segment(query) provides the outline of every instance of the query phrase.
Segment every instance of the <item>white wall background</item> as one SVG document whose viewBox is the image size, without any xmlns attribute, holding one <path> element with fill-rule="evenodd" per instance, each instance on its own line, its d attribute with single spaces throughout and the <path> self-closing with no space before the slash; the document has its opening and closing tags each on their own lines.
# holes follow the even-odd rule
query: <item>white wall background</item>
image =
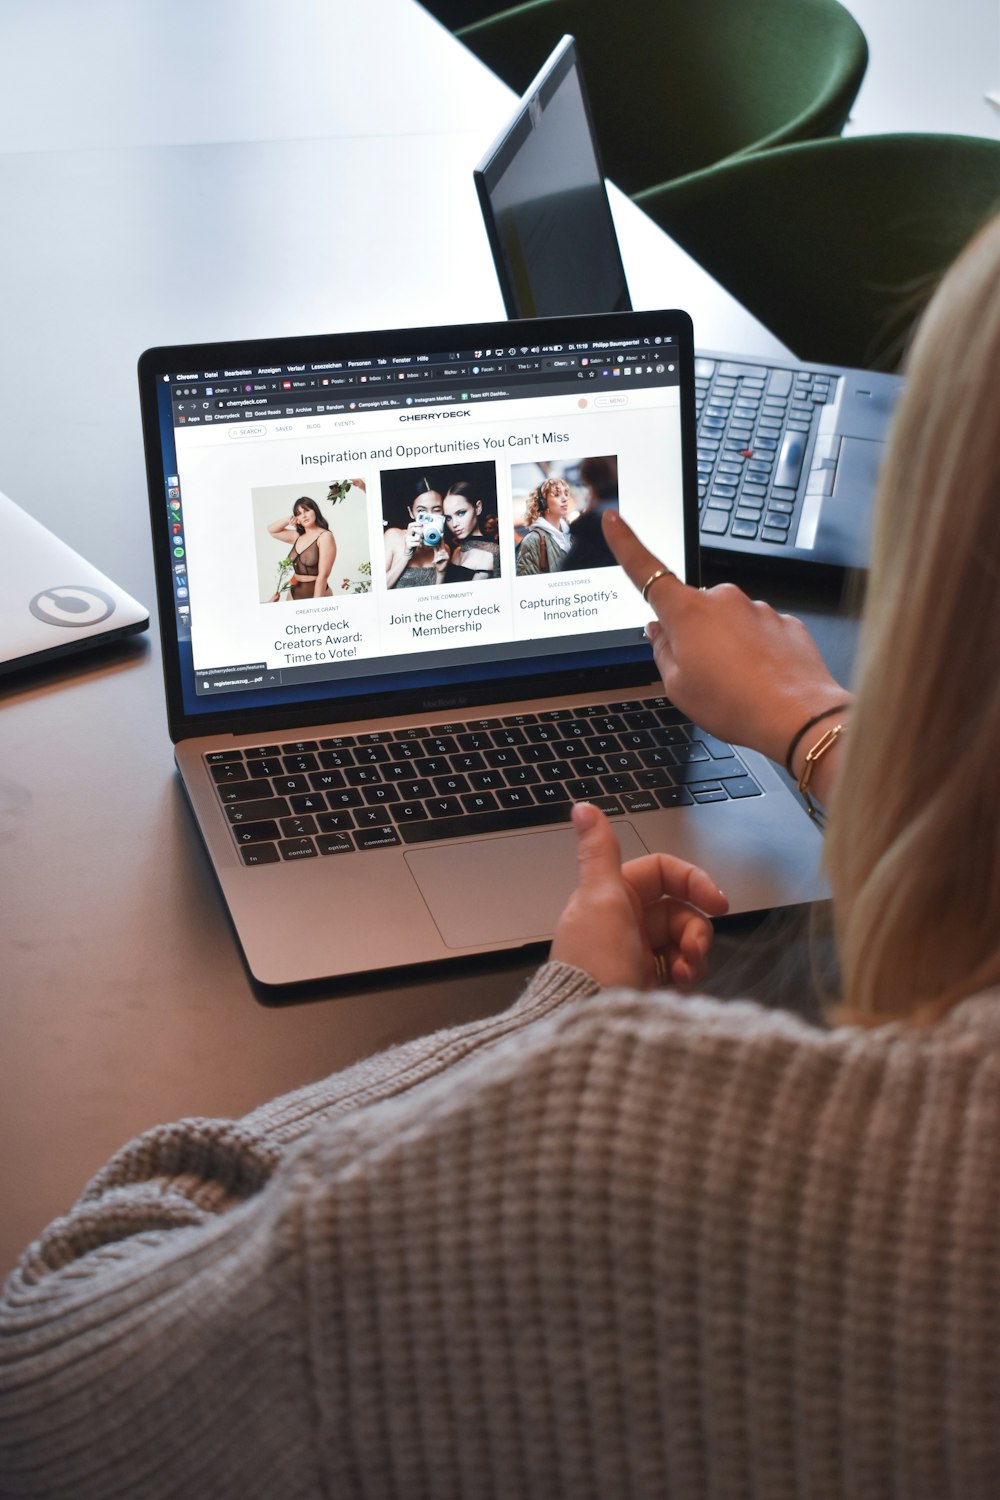
<svg viewBox="0 0 1000 1500">
<path fill-rule="evenodd" d="M 865 134 L 911 130 L 981 135 L 1000 139 L 1000 104 L 988 102 L 987 95 L 994 93 L 1000 101 L 1000 0 L 841 0 L 865 31 L 870 51 L 869 67 L 845 134 Z"/>
</svg>

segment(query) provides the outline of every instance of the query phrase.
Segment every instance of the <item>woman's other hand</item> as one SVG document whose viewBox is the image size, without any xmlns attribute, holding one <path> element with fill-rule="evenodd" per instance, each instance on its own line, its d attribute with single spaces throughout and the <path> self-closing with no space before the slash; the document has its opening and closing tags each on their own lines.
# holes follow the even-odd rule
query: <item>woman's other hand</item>
<svg viewBox="0 0 1000 1500">
<path fill-rule="evenodd" d="M 646 628 L 667 695 L 691 720 L 719 738 L 756 748 L 781 764 L 790 742 L 805 721 L 850 697 L 827 670 L 816 644 L 801 621 L 750 597 L 728 582 L 704 591 L 688 586 L 668 571 L 650 587 L 646 601 L 657 618 Z M 605 539 L 631 581 L 640 590 L 664 565 L 647 549 L 615 511 L 607 511 L 602 519 Z"/>
<path fill-rule="evenodd" d="M 578 836 L 579 882 L 560 919 L 550 951 L 550 959 L 573 965 L 590 974 L 602 987 L 651 988 L 658 984 L 689 986 L 702 980 L 713 932 L 708 916 L 722 916 L 728 909 L 728 900 L 706 872 L 678 858 L 663 854 L 646 855 L 622 865 L 619 846 L 611 823 L 598 808 L 582 802 L 573 809 L 573 822 Z"/>
</svg>

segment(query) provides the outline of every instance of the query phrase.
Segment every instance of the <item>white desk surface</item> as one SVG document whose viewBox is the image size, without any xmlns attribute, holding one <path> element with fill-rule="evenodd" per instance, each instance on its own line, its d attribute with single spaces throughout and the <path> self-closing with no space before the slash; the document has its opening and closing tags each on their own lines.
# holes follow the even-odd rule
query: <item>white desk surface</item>
<svg viewBox="0 0 1000 1500">
<path fill-rule="evenodd" d="M 158 0 L 0 0 L 0 487 L 151 607 L 154 599 L 134 361 L 152 343 L 469 320 L 503 316 L 470 172 L 510 110 L 511 94 L 412 0 Z M 253 998 L 212 876 L 175 779 L 163 712 L 158 644 L 153 634 L 99 657 L 0 682 L 0 1275 L 31 1236 L 72 1201 L 90 1174 L 128 1137 L 154 1123 L 186 1114 L 231 1115 L 400 1039 L 502 1007 L 527 969 L 392 988 L 284 1009 L 265 1009 Z M 763 354 L 781 347 L 629 203 L 615 194 L 615 210 L 635 304 L 688 306 L 702 345 Z"/>
</svg>

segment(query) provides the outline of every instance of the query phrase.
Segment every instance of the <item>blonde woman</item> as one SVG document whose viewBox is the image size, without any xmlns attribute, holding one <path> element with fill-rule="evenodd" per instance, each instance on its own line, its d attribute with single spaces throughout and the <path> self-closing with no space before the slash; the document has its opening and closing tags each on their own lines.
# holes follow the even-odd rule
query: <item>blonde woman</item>
<svg viewBox="0 0 1000 1500">
<path fill-rule="evenodd" d="M 726 585 L 702 594 L 673 580 L 611 511 L 603 522 L 609 543 L 658 616 L 653 648 L 669 692 L 706 728 L 814 770 L 807 792 L 830 811 L 828 855 L 844 975 L 840 1024 L 817 1028 L 790 1014 L 657 989 L 701 979 L 714 916 L 726 902 L 708 875 L 662 853 L 621 865 L 616 838 L 595 807 L 576 807 L 580 877 L 545 963 L 507 1012 L 393 1049 L 234 1121 L 190 1120 L 154 1129 L 121 1151 L 23 1258 L 0 1303 L 0 1490 L 17 1494 L 291 1500 L 313 1495 L 643 1497 L 671 1500 L 995 1500 L 1000 1464 L 1000 784 L 995 765 L 1000 733 L 1000 437 L 995 390 L 1000 361 L 1000 220 L 948 275 L 919 335 L 883 481 L 856 701 L 832 680 L 802 626 Z"/>
</svg>

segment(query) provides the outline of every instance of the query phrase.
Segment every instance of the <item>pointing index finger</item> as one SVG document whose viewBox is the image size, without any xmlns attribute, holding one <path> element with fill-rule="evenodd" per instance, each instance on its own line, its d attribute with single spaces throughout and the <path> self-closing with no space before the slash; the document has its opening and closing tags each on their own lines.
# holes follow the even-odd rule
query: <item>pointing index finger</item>
<svg viewBox="0 0 1000 1500">
<path fill-rule="evenodd" d="M 649 585 L 645 598 L 653 609 L 653 592 L 660 610 L 668 603 L 672 592 L 688 587 L 651 552 L 642 544 L 628 525 L 617 512 L 608 509 L 603 518 L 604 536 L 612 552 L 635 587 L 641 592 Z"/>
</svg>

